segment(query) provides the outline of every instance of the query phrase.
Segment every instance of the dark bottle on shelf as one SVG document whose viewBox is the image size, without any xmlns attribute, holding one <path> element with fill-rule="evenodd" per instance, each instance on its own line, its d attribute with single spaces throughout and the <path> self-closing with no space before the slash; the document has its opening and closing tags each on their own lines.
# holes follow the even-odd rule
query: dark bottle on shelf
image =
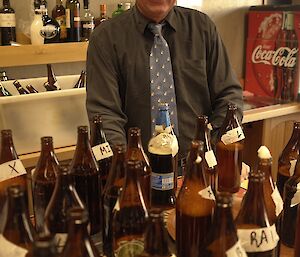
<svg viewBox="0 0 300 257">
<path fill-rule="evenodd" d="M 11 96 L 11 93 L 3 86 L 1 82 L 0 83 L 0 96 Z"/>
<path fill-rule="evenodd" d="M 208 127 L 208 117 L 204 115 L 199 115 L 197 119 L 196 131 L 194 139 L 197 140 L 204 142 L 204 146 L 205 168 L 205 174 L 207 183 L 211 186 L 212 189 L 215 193 L 216 187 L 216 167 L 217 163 L 215 155 L 212 149 L 210 137 L 210 131 Z"/>
<path fill-rule="evenodd" d="M 294 125 L 292 134 L 287 144 L 283 150 L 279 158 L 278 163 L 277 183 L 278 189 L 281 195 L 282 197 L 283 195 L 284 185 L 287 180 L 294 174 L 296 164 L 298 156 L 299 156 L 300 144 L 300 122 L 294 122 Z"/>
<path fill-rule="evenodd" d="M 193 140 L 191 144 L 191 148 L 187 158 L 186 174 L 183 183 L 176 200 L 176 239 L 177 257 L 186 257 L 201 256 L 200 254 L 204 246 L 203 242 L 211 226 L 213 209 L 215 204 L 214 199 L 214 195 L 210 186 L 208 186 L 205 180 L 204 169 L 204 163 L 203 142 L 195 140 Z"/>
<path fill-rule="evenodd" d="M 73 88 L 81 88 L 86 87 L 86 71 L 83 70 L 82 69 L 81 74 L 78 80 L 74 86 Z"/>
<path fill-rule="evenodd" d="M 283 214 L 281 220 L 281 242 L 285 245 L 289 247 L 294 247 L 295 245 L 296 222 L 297 218 L 297 211 L 300 201 L 300 187 L 299 189 L 300 183 L 300 157 L 299 155 L 295 171 L 293 176 L 288 179 L 285 183 L 283 196 L 284 202 L 284 207 Z"/>
<path fill-rule="evenodd" d="M 82 33 L 81 41 L 86 42 L 84 41 L 89 41 L 89 39 L 95 27 L 95 19 L 93 13 L 90 11 L 89 6 L 89 0 L 83 0 L 84 6 L 84 13 L 81 19 L 81 35 Z"/>
<path fill-rule="evenodd" d="M 33 243 L 32 249 L 27 253 L 26 257 L 57 257 L 58 255 L 56 247 L 54 238 L 50 235 L 38 235 L 38 237 Z"/>
<path fill-rule="evenodd" d="M 277 246 L 279 238 L 276 229 L 275 224 L 270 220 L 264 196 L 264 185 L 265 175 L 263 170 L 258 169 L 256 170 L 252 170 L 249 174 L 249 182 L 248 189 L 243 199 L 240 210 L 235 221 L 238 231 L 238 235 L 244 248 L 247 253 L 248 257 L 275 257 L 277 253 Z"/>
<path fill-rule="evenodd" d="M 40 233 L 44 232 L 44 217 L 46 209 L 50 201 L 55 185 L 56 180 L 56 176 L 58 169 L 59 164 L 53 148 L 53 137 L 41 137 L 41 153 L 38 161 L 32 176 L 32 185 L 35 220 L 36 232 Z"/>
<path fill-rule="evenodd" d="M 60 90 L 61 89 L 59 85 L 51 64 L 47 64 L 47 69 L 48 85 L 47 85 L 49 89 L 49 91 L 58 90 Z M 46 89 L 48 90 L 47 87 Z"/>
<path fill-rule="evenodd" d="M 93 235 L 100 232 L 102 228 L 102 220 L 103 214 L 101 197 L 102 195 L 102 188 L 99 171 L 96 161 L 92 152 L 91 146 L 89 141 L 88 128 L 87 126 L 79 126 L 77 131 L 78 135 L 76 148 L 73 159 L 71 164 L 70 171 L 75 180 L 75 187 L 81 200 L 82 200 L 88 210 L 90 223 L 90 234 Z"/>
<path fill-rule="evenodd" d="M 66 12 L 61 0 L 56 0 L 56 6 L 53 8 L 52 13 L 52 18 L 56 20 L 60 27 L 60 42 L 65 42 L 67 38 L 66 20 Z"/>
<path fill-rule="evenodd" d="M 7 76 L 5 71 L 0 71 L 0 81 L 8 81 L 8 76 Z"/>
<path fill-rule="evenodd" d="M 59 43 L 60 41 L 60 27 L 58 22 L 53 18 L 48 15 L 48 12 L 46 8 L 42 10 L 42 16 L 43 26 L 40 31 L 40 35 L 44 38 L 44 42 L 45 44 L 50 43 Z"/>
<path fill-rule="evenodd" d="M 295 243 L 295 248 L 294 257 L 300 257 L 300 209 L 298 209 L 297 216 L 296 230 Z"/>
<path fill-rule="evenodd" d="M 158 209 L 154 209 L 150 211 L 149 212 L 149 216 L 144 236 L 145 244 L 143 253 L 138 257 L 176 257 L 175 255 L 171 253 L 169 246 L 169 239 L 165 226 L 164 221 L 164 217 L 163 213 L 159 210 Z"/>
<path fill-rule="evenodd" d="M 26 86 L 26 88 L 29 92 L 30 93 L 39 93 L 33 86 L 29 84 L 29 85 Z"/>
<path fill-rule="evenodd" d="M 113 17 L 117 16 L 123 13 L 124 12 L 123 5 L 122 3 L 118 3 L 117 6 L 117 8 L 114 12 L 113 10 L 112 17 Z"/>
<path fill-rule="evenodd" d="M 175 198 L 177 174 L 177 163 L 176 161 L 178 149 L 178 142 L 173 130 L 170 119 L 168 103 L 161 103 L 157 115 L 154 136 L 150 140 L 148 146 L 150 165 L 152 169 L 151 176 L 151 208 L 157 208 L 170 209 L 175 207 Z"/>
<path fill-rule="evenodd" d="M 63 257 L 100 257 L 99 253 L 89 236 L 88 230 L 89 218 L 88 212 L 86 210 L 76 207 L 78 208 L 71 208 L 68 212 L 68 237 L 64 248 L 60 256 Z"/>
<path fill-rule="evenodd" d="M 81 33 L 80 14 L 80 4 L 78 0 L 67 0 L 66 3 L 66 19 L 67 37 L 67 41 L 70 42 L 80 42 L 81 40 Z"/>
<path fill-rule="evenodd" d="M 23 187 L 19 185 L 12 185 L 7 188 L 7 199 L 6 210 L 4 220 L 4 224 L 2 232 L 0 236 L 1 246 L 1 256 L 11 256 L 20 257 L 25 255 L 28 250 L 32 247 L 32 243 L 35 238 L 35 234 L 34 229 L 29 218 L 29 214 L 25 192 Z"/>
<path fill-rule="evenodd" d="M 10 4 L 10 0 L 3 0 L 3 6 L 0 10 L 0 30 L 1 36 L 0 34 L 1 41 L 1 45 L 11 45 L 11 41 L 16 41 L 16 21 L 15 12 L 13 8 L 12 8 Z"/>
<path fill-rule="evenodd" d="M 102 183 L 102 189 L 105 186 L 109 172 L 112 160 L 113 152 L 106 138 L 103 128 L 102 119 L 100 114 L 96 114 L 93 118 L 93 120 L 91 124 L 91 137 L 90 139 L 93 153 L 98 163 L 101 181 Z"/>
<path fill-rule="evenodd" d="M 12 135 L 12 131 L 8 129 L 9 130 L 1 130 L 1 137 L 0 160 L 0 175 L 1 173 L 0 180 L 0 211 L 4 202 L 7 187 L 14 184 L 21 185 L 25 188 L 27 188 L 27 174 L 26 170 L 18 156 L 14 146 Z"/>
<path fill-rule="evenodd" d="M 55 239 L 60 252 L 65 244 L 68 230 L 67 225 L 67 213 L 69 209 L 73 207 L 85 208 L 77 193 L 75 188 L 73 176 L 69 173 L 69 167 L 60 165 L 58 171 L 54 190 L 49 203 L 46 209 L 45 216 L 45 230 L 49 233 L 55 235 Z"/>
<path fill-rule="evenodd" d="M 237 231 L 236 227 L 234 223 L 232 211 L 232 195 L 227 192 L 221 192 L 216 194 L 216 208 L 214 212 L 212 224 L 211 229 L 207 237 L 205 244 L 205 250 L 203 256 L 216 257 L 224 257 L 228 256 L 239 257 L 247 257 L 247 255 L 241 244 L 239 239 L 237 235 Z"/>
<path fill-rule="evenodd" d="M 122 253 L 130 253 L 130 256 L 137 256 L 143 252 L 144 248 L 144 240 L 143 235 L 145 230 L 146 220 L 148 214 L 142 192 L 141 193 L 140 175 L 144 166 L 142 162 L 137 160 L 129 160 L 126 165 L 125 178 L 125 182 L 122 188 L 122 192 L 118 199 L 114 208 L 113 227 L 114 252 L 116 256 L 122 256 Z"/>
<path fill-rule="evenodd" d="M 20 85 L 19 81 L 15 80 L 13 83 L 13 84 L 18 91 L 20 95 L 26 94 L 30 94 L 27 90 L 23 88 L 21 84 Z"/>
<path fill-rule="evenodd" d="M 104 225 L 103 230 L 103 250 L 104 254 L 108 257 L 113 257 L 113 240 L 112 229 L 113 209 L 116 204 L 118 198 L 121 190 L 124 183 L 125 170 L 125 166 L 126 150 L 125 145 L 115 145 L 113 148 L 114 155 L 113 156 L 112 163 L 111 167 L 103 193 L 103 208 L 104 212 L 103 219 L 104 219 L 103 224 Z"/>
<path fill-rule="evenodd" d="M 95 27 L 96 27 L 108 19 L 107 12 L 107 8 L 106 4 L 100 4 L 100 17 L 96 18 L 95 21 Z"/>
<path fill-rule="evenodd" d="M 151 173 L 151 169 L 148 158 L 144 151 L 141 140 L 141 132 L 140 128 L 136 127 L 131 127 L 133 128 L 129 128 L 128 133 L 127 157 L 128 160 L 138 160 L 142 162 L 143 166 L 142 172 L 140 174 L 140 181 L 142 189 L 142 192 L 147 206 L 149 205 L 150 201 Z"/>
<path fill-rule="evenodd" d="M 216 146 L 216 152 L 218 164 L 217 167 L 218 177 L 218 181 L 217 190 L 220 191 L 234 193 L 238 192 L 240 188 L 240 174 L 242 166 L 242 154 L 244 146 L 244 142 L 243 140 L 245 137 L 242 129 L 236 115 L 237 107 L 235 104 L 229 103 L 226 116 L 222 126 L 220 130 L 220 135 L 219 140 Z"/>
</svg>

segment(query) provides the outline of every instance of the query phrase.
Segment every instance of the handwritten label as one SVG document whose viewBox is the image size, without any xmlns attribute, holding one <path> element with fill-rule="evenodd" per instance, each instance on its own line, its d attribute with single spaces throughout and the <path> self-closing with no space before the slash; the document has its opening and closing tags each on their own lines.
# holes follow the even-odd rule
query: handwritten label
<svg viewBox="0 0 300 257">
<path fill-rule="evenodd" d="M 230 144 L 243 140 L 245 137 L 242 128 L 240 126 L 238 127 L 228 131 L 223 135 L 222 134 L 221 141 L 226 145 Z"/>
<path fill-rule="evenodd" d="M 97 145 L 93 147 L 92 146 L 92 150 L 97 161 L 113 156 L 113 152 L 108 142 L 104 143 Z"/>
<path fill-rule="evenodd" d="M 214 153 L 213 150 L 211 150 L 206 152 L 205 153 L 205 159 L 209 167 L 212 168 L 217 165 L 217 161 Z"/>
<path fill-rule="evenodd" d="M 247 257 L 247 255 L 244 249 L 241 245 L 240 241 L 239 239 L 236 243 L 236 244 L 226 251 L 226 256 L 229 257 Z"/>
<path fill-rule="evenodd" d="M 27 250 L 16 245 L 9 241 L 2 235 L 0 235 L 0 246 L 1 250 L 0 253 L 0 257 L 23 257 L 27 254 Z"/>
<path fill-rule="evenodd" d="M 283 209 L 283 201 L 279 192 L 276 186 L 272 194 L 271 195 L 272 198 L 274 202 L 275 206 L 275 211 L 277 217 L 282 211 Z"/>
<path fill-rule="evenodd" d="M 0 166 L 0 182 L 19 176 L 20 176 L 27 173 L 22 163 L 18 158 L 17 160 L 13 160 L 2 164 Z"/>
<path fill-rule="evenodd" d="M 297 161 L 298 160 L 290 160 L 290 169 L 289 170 L 290 176 L 293 176 L 294 174 Z"/>
<path fill-rule="evenodd" d="M 210 186 L 209 186 L 204 189 L 200 191 L 199 192 L 198 194 L 202 196 L 205 199 L 211 200 L 215 201 L 215 197 L 213 192 Z"/>
<path fill-rule="evenodd" d="M 291 202 L 290 206 L 293 207 L 299 204 L 300 202 L 300 183 L 298 183 L 297 186 L 297 190 L 292 199 L 291 198 Z"/>
<path fill-rule="evenodd" d="M 247 252 L 251 253 L 252 252 L 264 252 L 269 251 L 275 248 L 276 247 L 279 240 L 279 237 L 276 231 L 276 229 L 275 225 L 271 225 L 273 226 L 256 229 L 238 229 L 238 236 L 241 241 L 241 245 L 246 251 Z"/>
</svg>

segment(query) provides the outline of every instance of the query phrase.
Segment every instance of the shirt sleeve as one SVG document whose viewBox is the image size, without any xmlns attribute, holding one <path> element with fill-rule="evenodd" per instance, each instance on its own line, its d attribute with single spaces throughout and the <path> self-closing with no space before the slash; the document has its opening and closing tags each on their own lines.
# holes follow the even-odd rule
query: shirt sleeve
<svg viewBox="0 0 300 257">
<path fill-rule="evenodd" d="M 214 129 L 219 130 L 217 129 L 221 127 L 227 112 L 227 103 L 234 103 L 237 105 L 238 109 L 237 115 L 240 121 L 242 121 L 243 113 L 243 105 L 242 88 L 234 72 L 231 67 L 227 53 L 224 45 L 218 33 L 214 24 L 209 19 L 209 39 L 207 53 L 207 67 L 208 81 L 213 112 L 210 118 L 210 121 Z"/>
<path fill-rule="evenodd" d="M 108 49 L 107 44 L 104 44 L 101 38 L 96 36 L 92 36 L 89 44 L 87 56 L 87 86 L 86 90 L 87 94 L 86 101 L 86 107 L 90 123 L 95 114 L 98 113 L 102 116 L 103 128 L 109 143 L 114 144 L 122 143 L 126 144 L 126 136 L 124 127 L 128 119 L 122 109 L 122 104 L 119 86 L 120 78 L 118 74 L 116 66 L 117 58 L 114 57 L 112 47 Z"/>
</svg>

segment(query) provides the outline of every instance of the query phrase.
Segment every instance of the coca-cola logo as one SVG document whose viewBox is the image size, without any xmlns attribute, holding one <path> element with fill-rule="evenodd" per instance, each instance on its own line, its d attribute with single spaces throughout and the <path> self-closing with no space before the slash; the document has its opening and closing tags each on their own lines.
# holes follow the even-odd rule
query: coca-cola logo
<svg viewBox="0 0 300 257">
<path fill-rule="evenodd" d="M 275 66 L 291 68 L 295 67 L 297 59 L 297 54 L 299 49 L 297 48 L 281 47 L 276 50 L 271 50 L 263 49 L 263 45 L 258 45 L 253 51 L 251 59 L 253 63 L 261 63 Z"/>
</svg>

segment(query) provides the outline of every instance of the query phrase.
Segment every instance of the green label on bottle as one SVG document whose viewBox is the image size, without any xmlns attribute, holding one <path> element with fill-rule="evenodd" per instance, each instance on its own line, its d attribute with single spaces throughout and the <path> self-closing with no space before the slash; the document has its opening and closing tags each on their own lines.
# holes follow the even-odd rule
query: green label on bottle
<svg viewBox="0 0 300 257">
<path fill-rule="evenodd" d="M 139 255 L 143 252 L 144 248 L 144 244 L 142 240 L 134 239 L 133 240 L 127 241 L 121 241 L 117 244 L 119 245 L 117 249 L 116 251 L 115 249 L 115 256 L 118 257 L 134 257 Z"/>
</svg>

